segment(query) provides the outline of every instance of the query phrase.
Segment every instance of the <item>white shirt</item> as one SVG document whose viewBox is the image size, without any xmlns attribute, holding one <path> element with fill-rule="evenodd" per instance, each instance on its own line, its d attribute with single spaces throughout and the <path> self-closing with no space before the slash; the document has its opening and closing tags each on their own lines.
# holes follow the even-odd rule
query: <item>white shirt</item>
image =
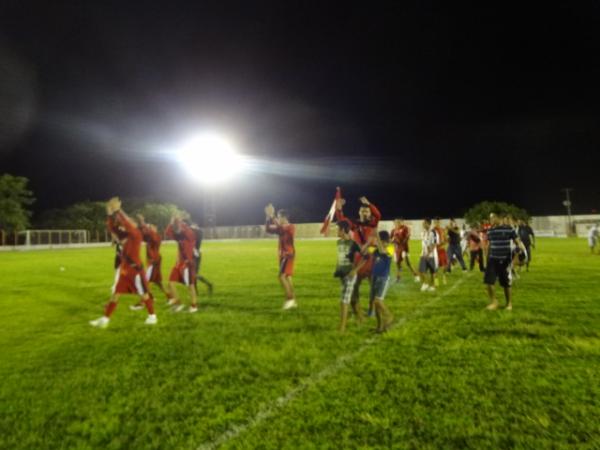
<svg viewBox="0 0 600 450">
<path fill-rule="evenodd" d="M 424 229 L 421 235 L 422 241 L 422 249 L 421 256 L 428 257 L 432 257 L 436 254 L 437 234 L 432 230 L 426 231 Z"/>
</svg>

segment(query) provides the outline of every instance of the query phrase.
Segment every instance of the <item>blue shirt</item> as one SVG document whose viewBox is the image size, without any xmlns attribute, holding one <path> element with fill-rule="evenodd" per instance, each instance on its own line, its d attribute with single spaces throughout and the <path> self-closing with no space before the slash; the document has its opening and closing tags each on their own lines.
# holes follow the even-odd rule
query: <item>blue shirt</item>
<svg viewBox="0 0 600 450">
<path fill-rule="evenodd" d="M 389 277 L 391 265 L 392 258 L 394 250 L 392 245 L 387 245 L 385 253 L 380 253 L 378 248 L 373 254 L 374 261 L 372 269 L 372 278 L 377 278 L 381 277 L 385 278 Z"/>
</svg>

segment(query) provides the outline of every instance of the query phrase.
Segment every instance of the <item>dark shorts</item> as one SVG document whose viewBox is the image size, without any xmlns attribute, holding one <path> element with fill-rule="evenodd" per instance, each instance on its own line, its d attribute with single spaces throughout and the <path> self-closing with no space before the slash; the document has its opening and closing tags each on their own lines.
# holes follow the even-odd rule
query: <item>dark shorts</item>
<svg viewBox="0 0 600 450">
<path fill-rule="evenodd" d="M 424 256 L 420 258 L 419 267 L 419 272 L 421 273 L 425 273 L 429 271 L 429 272 L 433 274 L 437 272 L 435 261 L 436 260 L 432 257 L 424 257 Z"/>
<path fill-rule="evenodd" d="M 370 297 L 372 301 L 376 298 L 383 301 L 385 298 L 389 284 L 389 277 L 373 277 L 371 281 L 371 286 Z"/>
<path fill-rule="evenodd" d="M 488 258 L 487 266 L 486 266 L 484 278 L 484 284 L 490 285 L 494 285 L 497 279 L 501 287 L 510 287 L 512 282 L 511 268 L 512 270 L 511 260 L 505 259 L 504 260 Z"/>
</svg>

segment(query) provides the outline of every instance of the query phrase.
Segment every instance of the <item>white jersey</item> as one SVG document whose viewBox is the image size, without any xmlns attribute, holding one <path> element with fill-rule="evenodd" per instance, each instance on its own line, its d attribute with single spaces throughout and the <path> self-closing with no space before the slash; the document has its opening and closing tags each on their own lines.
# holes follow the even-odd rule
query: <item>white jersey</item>
<svg viewBox="0 0 600 450">
<path fill-rule="evenodd" d="M 422 249 L 421 256 L 426 257 L 436 257 L 437 255 L 436 246 L 438 241 L 436 232 L 432 230 L 426 231 L 424 229 L 421 235 L 422 243 Z"/>
</svg>

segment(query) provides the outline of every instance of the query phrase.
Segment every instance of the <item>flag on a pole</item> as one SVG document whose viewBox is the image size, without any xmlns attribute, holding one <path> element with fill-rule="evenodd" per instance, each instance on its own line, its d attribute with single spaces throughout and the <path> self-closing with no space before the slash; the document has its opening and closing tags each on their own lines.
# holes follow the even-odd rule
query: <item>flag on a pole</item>
<svg viewBox="0 0 600 450">
<path fill-rule="evenodd" d="M 341 189 L 337 186 L 335 198 L 332 204 L 328 213 L 325 217 L 324 221 L 320 230 L 321 234 L 326 235 L 328 232 L 330 223 L 332 222 L 335 216 L 336 205 L 336 201 L 341 198 Z"/>
</svg>

